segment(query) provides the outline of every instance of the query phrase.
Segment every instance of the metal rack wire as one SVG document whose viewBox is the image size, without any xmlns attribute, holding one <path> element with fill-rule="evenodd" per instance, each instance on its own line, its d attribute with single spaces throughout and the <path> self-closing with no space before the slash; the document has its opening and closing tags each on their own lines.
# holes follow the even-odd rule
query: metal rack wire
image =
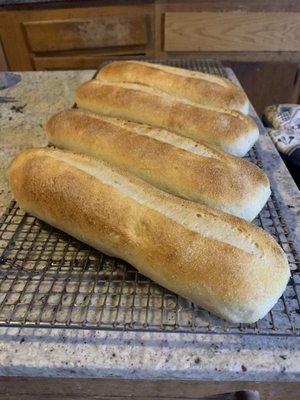
<svg viewBox="0 0 300 400">
<path fill-rule="evenodd" d="M 297 271 L 298 258 L 276 199 L 273 194 L 255 222 L 276 238 L 288 256 L 292 273 L 292 277 L 284 294 L 273 309 L 266 317 L 255 324 L 235 324 L 224 321 L 184 299 L 157 285 L 137 272 L 134 268 L 122 261 L 102 254 L 77 241 L 69 236 L 24 213 L 12 202 L 0 221 L 0 326 L 57 327 L 79 329 L 88 329 L 160 331 L 204 333 L 299 335 L 300 331 L 300 275 Z M 225 76 L 225 71 L 220 64 L 212 62 L 184 61 L 179 65 L 187 68 L 211 72 Z M 254 147 L 248 154 L 248 159 L 258 165 L 262 166 Z"/>
</svg>

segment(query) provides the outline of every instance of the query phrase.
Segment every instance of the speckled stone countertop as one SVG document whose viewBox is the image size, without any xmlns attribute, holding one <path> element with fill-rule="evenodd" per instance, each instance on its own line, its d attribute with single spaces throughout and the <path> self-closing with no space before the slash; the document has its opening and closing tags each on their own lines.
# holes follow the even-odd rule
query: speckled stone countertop
<svg viewBox="0 0 300 400">
<path fill-rule="evenodd" d="M 8 89 L 0 90 L 0 102 L 2 97 L 10 97 L 12 102 L 4 103 L 0 103 L 0 118 L 1 122 L 0 129 L 0 215 L 1 215 L 11 199 L 8 189 L 5 172 L 14 155 L 26 148 L 42 146 L 46 145 L 47 141 L 44 132 L 43 127 L 48 118 L 56 112 L 70 106 L 74 103 L 73 93 L 75 88 L 84 81 L 89 79 L 93 72 L 89 71 L 69 71 L 67 72 L 29 72 L 17 74 L 12 74 L 18 78 L 17 75 L 23 79 L 18 84 Z M 0 86 L 4 78 L 0 79 Z M 0 73 L 0 77 L 5 75 Z M 6 79 L 10 80 L 9 75 Z"/>
<path fill-rule="evenodd" d="M 180 378 L 225 380 L 290 381 L 300 381 L 300 338 L 294 337 L 244 335 L 155 333 L 87 331 L 34 329 L 0 328 L 0 375 L 86 377 L 165 378 Z M 73 90 L 82 82 L 90 78 L 94 71 L 67 71 L 65 72 L 28 72 L 19 74 L 21 81 L 15 86 L 8 89 L 0 90 L 0 98 L 8 96 L 15 98 L 13 103 L 0 104 L 0 214 L 11 200 L 5 177 L 5 170 L 16 153 L 27 147 L 45 145 L 46 141 L 42 127 L 50 115 L 73 104 Z M 295 236 L 298 233 L 295 218 L 300 206 L 299 193 L 288 177 L 287 173 L 270 141 L 262 139 L 259 146 L 268 160 L 266 167 L 271 179 L 280 191 L 286 188 L 282 200 L 294 214 L 290 214 L 290 220 Z"/>
</svg>

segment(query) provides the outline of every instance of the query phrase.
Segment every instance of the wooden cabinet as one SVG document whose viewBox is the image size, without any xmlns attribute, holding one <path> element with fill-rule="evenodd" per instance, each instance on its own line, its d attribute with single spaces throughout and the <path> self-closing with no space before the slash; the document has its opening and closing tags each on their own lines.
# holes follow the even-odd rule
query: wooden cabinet
<svg viewBox="0 0 300 400">
<path fill-rule="evenodd" d="M 298 103 L 300 78 L 299 73 L 299 67 L 297 63 L 263 62 L 225 62 L 223 64 L 233 69 L 258 114 L 261 116 L 266 106 L 273 104 Z"/>
<path fill-rule="evenodd" d="M 232 382 L 170 379 L 159 380 L 155 379 L 142 379 L 100 378 L 91 378 L 23 377 L 11 377 L 0 377 L 0 386 L 5 400 L 39 400 L 43 399 L 52 400 L 68 400 L 72 399 L 83 400 L 163 400 L 230 400 L 295 400 L 299 398 L 300 382 L 272 381 L 268 382 L 230 381 Z"/>
<path fill-rule="evenodd" d="M 46 21 L 32 21 L 23 23 L 28 40 L 28 44 L 34 53 L 58 51 L 91 49 L 98 48 L 134 46 L 139 46 L 143 47 L 147 45 L 147 22 L 146 15 L 136 15 L 118 14 L 116 15 L 101 15 L 97 17 L 90 17 L 78 19 L 66 19 Z"/>
<path fill-rule="evenodd" d="M 186 1 L 170 0 L 140 0 L 130 1 L 122 0 L 78 1 L 49 2 L 38 5 L 11 6 L 10 9 L 0 6 L 0 36 L 8 65 L 11 70 L 94 68 L 98 66 L 101 58 L 118 58 L 136 56 L 153 56 L 157 58 L 212 58 L 220 60 L 262 62 L 267 61 L 300 62 L 300 2 L 296 0 L 255 0 L 244 2 L 237 0 Z"/>
<path fill-rule="evenodd" d="M 269 61 L 292 62 L 300 62 L 300 2 L 296 0 L 283 0 L 279 1 L 265 0 L 237 1 L 239 0 L 177 1 L 155 1 L 155 31 L 159 37 L 157 41 L 155 50 L 157 57 L 174 58 L 200 58 L 236 61 L 247 61 L 260 62 Z"/>
<path fill-rule="evenodd" d="M 0 42 L 0 71 L 7 71 L 8 67 L 6 59 L 3 48 L 1 41 Z"/>
<path fill-rule="evenodd" d="M 140 5 L 124 5 L 96 7 L 30 10 L 18 10 L 0 11 L 0 35 L 9 66 L 11 70 L 94 68 L 98 66 L 102 57 L 143 56 L 152 55 L 153 41 L 153 12 L 151 4 L 142 4 Z"/>
<path fill-rule="evenodd" d="M 79 69 L 97 68 L 102 59 L 118 59 L 134 57 L 154 57 L 160 59 L 180 58 L 215 59 L 222 60 L 234 69 L 258 112 L 262 112 L 265 105 L 280 102 L 296 102 L 299 96 L 298 67 L 300 60 L 300 0 L 255 0 L 242 2 L 238 0 L 205 0 L 201 1 L 159 0 L 118 0 L 84 1 L 78 0 L 36 5 L 13 6 L 0 8 L 0 69 L 24 70 Z"/>
<path fill-rule="evenodd" d="M 284 51 L 295 52 L 300 51 L 300 13 L 278 12 L 246 12 L 242 13 L 232 12 L 166 12 L 164 26 L 164 50 L 168 52 L 242 52 L 275 52 Z"/>
</svg>

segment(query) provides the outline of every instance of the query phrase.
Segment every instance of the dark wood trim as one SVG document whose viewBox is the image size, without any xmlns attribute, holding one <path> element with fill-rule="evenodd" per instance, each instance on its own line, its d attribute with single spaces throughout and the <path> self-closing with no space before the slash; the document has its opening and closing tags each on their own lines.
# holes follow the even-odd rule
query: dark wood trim
<svg viewBox="0 0 300 400">
<path fill-rule="evenodd" d="M 179 10 L 187 10 L 191 11 L 195 10 L 199 11 L 203 10 L 208 11 L 265 11 L 267 8 L 270 12 L 275 11 L 291 11 L 300 12 L 300 2 L 297 0 L 257 0 L 245 1 L 243 2 L 239 0 L 217 0 L 199 1 L 195 0 L 186 2 L 182 0 L 100 0 L 85 0 L 55 0 L 50 2 L 40 2 L 17 4 L 4 4 L 0 5 L 0 10 L 29 10 L 61 8 L 86 7 L 122 5 L 158 4 L 168 9 L 168 11 Z"/>
<path fill-rule="evenodd" d="M 246 1 L 236 0 L 204 0 L 200 1 L 194 0 L 187 1 L 181 0 L 156 0 L 155 3 L 161 5 L 164 10 L 173 11 L 244 11 L 252 11 L 256 12 L 260 11 L 279 12 L 277 11 L 292 12 L 300 12 L 300 2 L 297 0 L 250 0 Z"/>
<path fill-rule="evenodd" d="M 38 2 L 18 4 L 9 4 L 11 5 L 4 4 L 0 4 L 0 12 L 5 10 L 9 11 L 30 10 L 58 9 L 71 8 L 83 8 L 105 6 L 113 6 L 120 5 L 118 6 L 127 5 L 139 5 L 150 4 L 154 3 L 154 0 L 100 0 L 86 0 L 88 1 L 80 0 L 56 0 L 49 2 Z"/>
<path fill-rule="evenodd" d="M 300 52 L 260 52 L 254 51 L 256 52 L 188 52 L 184 53 L 180 52 L 162 52 L 158 58 L 177 59 L 212 59 L 224 61 L 237 61 L 246 62 L 250 61 L 257 62 L 300 62 Z"/>
<path fill-rule="evenodd" d="M 3 47 L 1 39 L 1 36 L 0 39 L 0 71 L 7 71 L 8 69 L 8 65 L 5 53 Z"/>
<path fill-rule="evenodd" d="M 239 381 L 223 382 L 184 380 L 137 380 L 113 378 L 48 378 L 38 377 L 34 378 L 18 377 L 0 377 L 1 399 L 6 400 L 16 399 L 20 400 L 61 399 L 100 400 L 104 399 L 125 400 L 187 400 L 200 399 L 204 397 L 244 390 L 255 390 L 259 392 L 261 400 L 289 400 L 299 398 L 300 390 L 300 382 L 245 382 Z"/>
</svg>

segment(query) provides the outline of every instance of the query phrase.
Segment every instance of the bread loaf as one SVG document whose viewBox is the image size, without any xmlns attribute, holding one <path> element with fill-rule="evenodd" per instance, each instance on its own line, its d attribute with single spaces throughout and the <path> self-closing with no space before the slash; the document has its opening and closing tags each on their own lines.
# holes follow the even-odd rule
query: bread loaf
<svg viewBox="0 0 300 400">
<path fill-rule="evenodd" d="M 102 159 L 119 166 L 159 188 L 177 196 L 205 204 L 248 220 L 252 220 L 260 211 L 270 195 L 270 189 L 268 179 L 264 172 L 251 163 L 228 154 L 205 144 L 201 144 L 162 129 L 149 126 L 101 116 L 74 109 L 64 111 L 52 117 L 47 124 L 46 130 L 49 141 L 56 146 Z"/>
<path fill-rule="evenodd" d="M 187 298 L 219 316 L 235 322 L 253 322 L 264 316 L 276 302 L 284 290 L 290 275 L 286 256 L 272 237 L 259 228 L 241 219 L 171 195 L 159 190 L 119 168 L 111 166 L 107 163 L 76 154 L 50 149 L 34 149 L 21 153 L 11 165 L 8 173 L 11 190 L 20 206 L 29 213 L 66 232 L 78 239 L 109 255 L 121 258 L 132 264 L 144 275 L 182 296 Z"/>
<path fill-rule="evenodd" d="M 188 137 L 198 142 L 205 141 L 225 151 L 238 156 L 244 156 L 258 138 L 258 129 L 253 120 L 238 111 L 213 108 L 196 104 L 189 101 L 174 97 L 158 90 L 141 85 L 105 82 L 97 80 L 92 80 L 81 85 L 76 92 L 76 101 L 79 107 L 98 113 L 109 116 L 152 125 L 170 130 L 182 136 Z"/>
<path fill-rule="evenodd" d="M 183 97 L 193 102 L 214 107 L 228 108 L 237 110 L 247 114 L 249 110 L 249 102 L 244 92 L 226 78 L 221 77 L 211 74 L 179 68 L 150 63 L 131 60 L 125 61 L 118 61 L 110 63 L 103 67 L 97 75 L 97 79 L 123 83 L 137 83 L 150 86 L 161 90 L 172 95 Z"/>
</svg>

